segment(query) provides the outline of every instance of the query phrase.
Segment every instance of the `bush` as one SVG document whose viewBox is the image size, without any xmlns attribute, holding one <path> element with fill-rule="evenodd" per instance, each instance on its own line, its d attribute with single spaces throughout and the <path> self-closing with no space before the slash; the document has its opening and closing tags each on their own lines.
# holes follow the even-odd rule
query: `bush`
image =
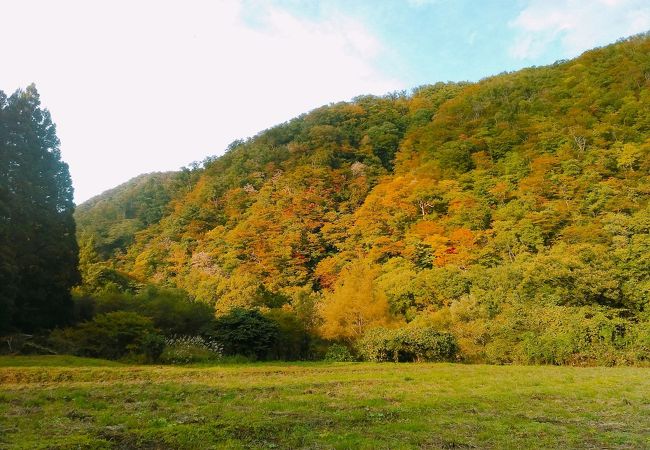
<svg viewBox="0 0 650 450">
<path fill-rule="evenodd" d="M 408 328 L 393 329 L 377 328 L 369 330 L 357 344 L 358 352 L 365 360 L 379 362 L 391 361 L 398 362 L 418 362 L 451 361 L 455 359 L 458 349 L 454 336 L 448 333 L 442 333 L 430 328 L 418 328 L 412 327 Z"/>
<path fill-rule="evenodd" d="M 216 340 L 197 336 L 179 336 L 165 339 L 165 348 L 160 358 L 160 362 L 171 364 L 184 364 L 206 362 L 221 360 L 223 356 L 223 348 Z"/>
<path fill-rule="evenodd" d="M 150 286 L 135 297 L 136 312 L 153 319 L 153 324 L 167 336 L 204 334 L 208 332 L 214 324 L 214 308 L 209 305 L 190 299 L 185 291 L 172 289 L 161 289 Z"/>
<path fill-rule="evenodd" d="M 607 366 L 643 362 L 646 355 L 643 343 L 643 325 L 627 317 L 628 312 L 622 309 L 617 310 L 603 307 L 578 307 L 551 305 L 549 306 L 506 308 L 487 325 L 485 343 L 485 362 L 501 364 L 540 364 L 586 366 L 600 365 Z"/>
<path fill-rule="evenodd" d="M 330 362 L 350 362 L 355 361 L 355 357 L 351 353 L 349 349 L 345 346 L 340 344 L 334 344 L 330 346 L 325 355 L 324 360 Z"/>
<path fill-rule="evenodd" d="M 85 322 L 75 327 L 52 331 L 50 341 L 54 347 L 63 352 L 77 355 L 110 359 L 117 359 L 130 355 L 144 355 L 149 361 L 156 361 L 162 352 L 164 344 L 163 338 L 157 332 L 151 319 L 135 313 L 121 311 L 98 315 L 91 321 Z"/>
<path fill-rule="evenodd" d="M 304 359 L 308 357 L 310 345 L 310 337 L 306 330 L 302 321 L 292 312 L 280 309 L 273 309 L 264 315 L 278 326 L 278 338 L 268 356 L 273 359 L 284 360 L 293 360 Z"/>
<path fill-rule="evenodd" d="M 546 324 L 544 329 L 537 333 L 527 333 L 523 341 L 523 347 L 526 359 L 525 363 L 541 364 L 598 365 L 614 365 L 625 358 L 625 349 L 633 338 L 630 322 L 622 318 L 610 315 L 592 308 L 566 308 L 565 314 Z"/>
<path fill-rule="evenodd" d="M 270 353 L 278 341 L 279 337 L 279 330 L 277 324 L 264 316 L 258 310 L 248 310 L 237 308 L 216 320 L 213 336 L 223 347 L 224 355 L 240 355 L 260 359 L 267 359 Z"/>
<path fill-rule="evenodd" d="M 206 304 L 191 300 L 184 291 L 175 289 L 162 289 L 149 285 L 136 295 L 119 292 L 103 292 L 92 299 L 82 298 L 77 299 L 77 307 L 80 311 L 81 318 L 87 320 L 95 314 L 102 314 L 123 311 L 135 313 L 151 318 L 155 327 L 167 336 L 205 334 L 211 329 L 214 323 L 214 313 L 213 308 Z"/>
</svg>

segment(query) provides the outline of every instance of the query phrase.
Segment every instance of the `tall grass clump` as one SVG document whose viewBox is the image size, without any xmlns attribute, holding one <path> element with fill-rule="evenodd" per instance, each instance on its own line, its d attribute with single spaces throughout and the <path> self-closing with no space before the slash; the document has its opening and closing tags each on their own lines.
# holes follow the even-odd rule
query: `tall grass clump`
<svg viewBox="0 0 650 450">
<path fill-rule="evenodd" d="M 213 339 L 196 336 L 176 336 L 165 339 L 165 348 L 160 358 L 161 362 L 169 364 L 184 364 L 219 361 L 223 358 L 223 346 Z"/>
</svg>

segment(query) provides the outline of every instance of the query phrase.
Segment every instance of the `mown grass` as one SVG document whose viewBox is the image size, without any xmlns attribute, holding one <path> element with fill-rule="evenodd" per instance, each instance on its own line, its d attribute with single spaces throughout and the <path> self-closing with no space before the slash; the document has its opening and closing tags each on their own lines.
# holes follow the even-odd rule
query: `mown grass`
<svg viewBox="0 0 650 450">
<path fill-rule="evenodd" d="M 122 366 L 118 362 L 92 358 L 84 358 L 68 355 L 52 355 L 42 356 L 18 356 L 14 357 L 0 356 L 0 367 L 107 367 Z"/>
<path fill-rule="evenodd" d="M 499 366 L 443 364 L 382 364 L 348 363 L 256 364 L 203 367 L 129 366 L 70 358 L 0 358 L 0 448 L 148 448 L 155 449 L 178 448 L 525 448 L 650 448 L 650 371 L 639 368 L 590 368 Z"/>
</svg>

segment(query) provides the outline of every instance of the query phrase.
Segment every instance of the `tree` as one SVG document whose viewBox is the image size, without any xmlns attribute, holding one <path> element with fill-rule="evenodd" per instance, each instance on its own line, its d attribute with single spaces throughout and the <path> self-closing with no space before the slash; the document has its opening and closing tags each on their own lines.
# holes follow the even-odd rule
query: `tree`
<svg viewBox="0 0 650 450">
<path fill-rule="evenodd" d="M 78 283 L 78 248 L 75 235 L 73 192 L 68 167 L 60 158 L 59 142 L 49 112 L 41 108 L 39 95 L 33 84 L 26 89 L 17 91 L 8 98 L 0 91 L 0 249 L 0 314 L 3 318 L 0 329 L 16 329 L 26 331 L 50 328 L 68 323 L 72 316 L 71 287 Z"/>
<path fill-rule="evenodd" d="M 368 328 L 387 325 L 390 321 L 389 305 L 385 293 L 378 288 L 374 280 L 378 274 L 376 269 L 364 261 L 355 261 L 342 276 L 340 281 L 334 291 L 326 298 L 321 312 L 323 321 L 321 332 L 323 337 L 331 339 L 344 339 L 352 341 L 361 337 Z"/>
<path fill-rule="evenodd" d="M 9 187 L 11 163 L 8 145 L 9 131 L 7 120 L 7 96 L 0 90 L 0 331 L 8 329 L 13 308 L 16 286 L 15 280 L 16 276 L 16 265 L 14 261 L 14 250 L 11 244 L 10 221 L 11 205 L 10 207 Z"/>
<path fill-rule="evenodd" d="M 278 325 L 270 319 L 263 316 L 259 311 L 236 308 L 226 315 L 219 317 L 216 321 L 215 326 L 214 337 L 223 347 L 225 355 L 242 355 L 262 359 L 268 358 L 269 353 L 278 341 L 279 333 Z"/>
</svg>

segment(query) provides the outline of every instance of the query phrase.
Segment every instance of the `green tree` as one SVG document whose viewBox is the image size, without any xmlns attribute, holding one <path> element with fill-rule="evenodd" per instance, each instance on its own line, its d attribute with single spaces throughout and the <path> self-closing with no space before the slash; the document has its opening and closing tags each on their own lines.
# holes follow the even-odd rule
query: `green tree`
<svg viewBox="0 0 650 450">
<path fill-rule="evenodd" d="M 17 285 L 17 269 L 14 256 L 15 251 L 11 239 L 11 214 L 12 208 L 10 196 L 11 192 L 10 182 L 12 178 L 12 161 L 10 157 L 9 144 L 8 108 L 7 96 L 0 90 L 0 331 L 5 330 L 9 327 L 12 315 Z"/>
<path fill-rule="evenodd" d="M 0 92 L 0 240 L 0 272 L 0 301 L 3 320 L 0 326 L 27 331 L 49 328 L 68 323 L 72 316 L 71 287 L 78 283 L 78 248 L 75 235 L 73 192 L 68 167 L 60 158 L 59 142 L 49 112 L 41 108 L 39 95 L 33 84 L 26 89 L 17 91 L 8 98 Z"/>
<path fill-rule="evenodd" d="M 266 359 L 278 340 L 279 336 L 278 325 L 270 319 L 263 316 L 259 311 L 237 308 L 216 320 L 214 336 L 223 346 L 225 355 L 242 355 L 262 359 Z"/>
</svg>

